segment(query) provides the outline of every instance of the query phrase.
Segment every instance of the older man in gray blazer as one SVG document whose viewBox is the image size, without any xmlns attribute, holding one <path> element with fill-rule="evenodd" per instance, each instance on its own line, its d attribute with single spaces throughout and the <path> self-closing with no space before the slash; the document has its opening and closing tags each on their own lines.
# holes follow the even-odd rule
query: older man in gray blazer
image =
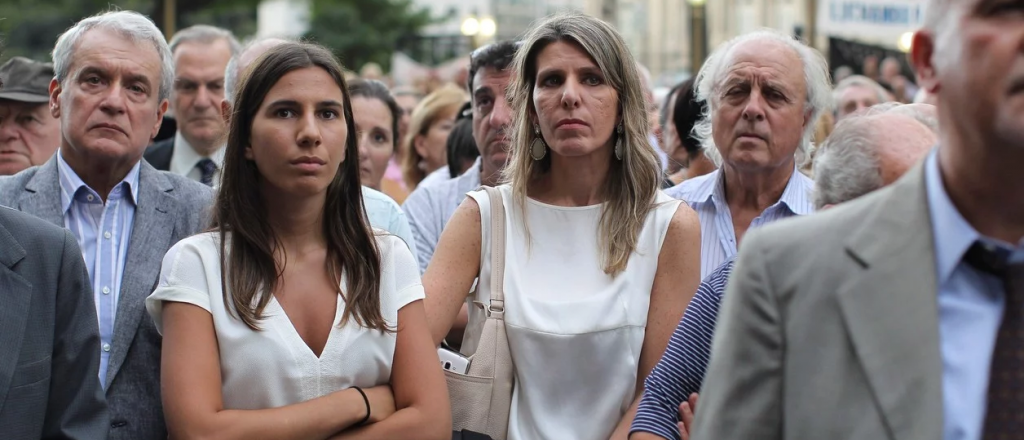
<svg viewBox="0 0 1024 440">
<path fill-rule="evenodd" d="M 57 154 L 44 164 L 0 180 L 0 203 L 69 229 L 79 243 L 90 278 L 99 326 L 99 374 L 110 409 L 110 439 L 136 440 L 163 439 L 167 436 L 160 396 L 160 337 L 145 311 L 144 301 L 156 284 L 163 255 L 174 243 L 205 228 L 212 191 L 209 187 L 180 176 L 158 171 L 141 159 L 146 146 L 157 133 L 167 105 L 173 77 L 170 51 L 161 33 L 149 19 L 134 12 L 120 11 L 101 14 L 78 22 L 59 38 L 53 52 L 55 77 L 50 86 L 50 112 L 61 120 L 62 140 Z"/>
<path fill-rule="evenodd" d="M 92 440 L 106 438 L 109 427 L 106 404 L 97 374 L 99 365 L 99 340 L 89 279 L 75 238 L 67 231 L 26 214 L 0 207 L 0 353 L 5 353 L 0 358 L 0 439 L 60 439 Z"/>
<path fill-rule="evenodd" d="M 937 0 L 929 5 L 924 29 L 915 35 L 911 57 L 924 89 L 937 95 L 941 145 L 910 173 L 887 189 L 808 218 L 784 221 L 751 234 L 743 246 L 720 315 L 692 438 L 699 440 L 738 439 L 963 439 L 967 440 L 1019 438 L 1024 429 L 1024 225 L 1024 51 L 1024 16 L 983 0 Z"/>
</svg>

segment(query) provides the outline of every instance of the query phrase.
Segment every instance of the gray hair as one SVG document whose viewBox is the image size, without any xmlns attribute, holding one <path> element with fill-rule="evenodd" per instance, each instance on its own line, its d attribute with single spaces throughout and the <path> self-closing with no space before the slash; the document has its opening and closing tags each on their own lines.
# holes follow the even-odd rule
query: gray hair
<svg viewBox="0 0 1024 440">
<path fill-rule="evenodd" d="M 864 195 L 882 187 L 884 183 L 881 174 L 879 157 L 872 132 L 878 128 L 870 122 L 877 116 L 867 116 L 857 115 L 841 121 L 822 147 L 814 163 L 815 188 L 814 193 L 815 208 L 819 210 L 826 206 L 842 203 Z"/>
<path fill-rule="evenodd" d="M 694 127 L 692 133 L 702 146 L 705 156 L 717 166 L 721 166 L 723 159 L 714 142 L 712 131 L 712 116 L 718 109 L 718 103 L 715 94 L 728 68 L 728 56 L 733 49 L 741 44 L 753 41 L 771 41 L 781 43 L 790 48 L 797 54 L 803 64 L 807 98 L 805 111 L 810 111 L 811 115 L 803 134 L 796 154 L 798 165 L 809 159 L 816 123 L 821 115 L 833 108 L 833 100 L 831 94 L 831 82 L 826 61 L 818 51 L 779 31 L 769 29 L 765 29 L 738 36 L 719 46 L 708 58 L 698 74 L 696 81 L 696 100 L 706 102 L 704 113 Z"/>
<path fill-rule="evenodd" d="M 224 100 L 229 104 L 233 105 L 234 90 L 242 73 L 239 68 L 239 64 L 241 57 L 255 48 L 261 48 L 265 51 L 277 44 L 291 41 L 275 37 L 267 37 L 250 41 L 238 51 L 233 53 L 225 69 L 224 86 Z"/>
<path fill-rule="evenodd" d="M 910 104 L 904 104 L 897 102 L 887 102 L 870 107 L 864 114 L 864 116 L 872 116 L 882 114 L 894 114 L 903 115 L 912 118 L 926 127 L 938 136 L 939 134 L 939 123 L 935 112 L 930 112 L 924 111 L 925 107 L 935 108 L 933 105 L 920 103 Z"/>
<path fill-rule="evenodd" d="M 142 42 L 151 43 L 160 57 L 161 65 L 158 99 L 162 101 L 168 98 L 172 88 L 174 73 L 172 58 L 168 45 L 163 35 L 151 20 L 145 16 L 134 11 L 109 11 L 86 18 L 80 21 L 60 35 L 53 50 L 52 55 L 56 80 L 61 84 L 68 78 L 69 72 L 79 40 L 89 31 L 93 29 L 102 29 L 115 32 L 137 45 Z"/>
<path fill-rule="evenodd" d="M 192 26 L 181 30 L 174 34 L 169 44 L 170 51 L 173 55 L 181 44 L 196 42 L 194 43 L 211 44 L 220 40 L 225 40 L 228 44 L 232 58 L 241 51 L 241 45 L 233 34 L 228 30 L 208 25 L 201 25 Z"/>
<path fill-rule="evenodd" d="M 882 86 L 872 79 L 862 75 L 852 75 L 840 81 L 835 87 L 833 94 L 834 106 L 838 108 L 843 93 L 849 88 L 854 87 L 862 87 L 870 89 L 876 94 L 879 103 L 885 103 L 891 101 L 888 93 Z"/>
</svg>

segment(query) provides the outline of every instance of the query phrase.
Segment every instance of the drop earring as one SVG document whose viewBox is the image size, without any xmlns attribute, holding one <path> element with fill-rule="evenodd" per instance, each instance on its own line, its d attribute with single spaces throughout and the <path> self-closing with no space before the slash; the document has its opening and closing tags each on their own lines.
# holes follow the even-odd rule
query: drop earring
<svg viewBox="0 0 1024 440">
<path fill-rule="evenodd" d="M 530 155 L 533 160 L 538 161 L 543 160 L 547 153 L 547 146 L 542 138 L 539 130 L 539 126 L 535 124 L 534 128 L 535 138 L 531 144 Z"/>
<path fill-rule="evenodd" d="M 622 160 L 623 155 L 622 136 L 623 127 L 620 122 L 616 129 L 617 137 L 614 148 L 614 152 L 615 156 L 618 160 Z"/>
</svg>

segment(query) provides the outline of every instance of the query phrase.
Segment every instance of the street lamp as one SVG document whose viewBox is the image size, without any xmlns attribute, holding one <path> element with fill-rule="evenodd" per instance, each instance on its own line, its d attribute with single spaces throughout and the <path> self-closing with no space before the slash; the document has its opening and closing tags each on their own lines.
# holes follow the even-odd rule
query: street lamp
<svg viewBox="0 0 1024 440">
<path fill-rule="evenodd" d="M 897 45 L 898 49 L 903 52 L 906 53 L 910 51 L 912 47 L 914 32 L 904 32 L 899 38 Z"/>
<path fill-rule="evenodd" d="M 460 30 L 463 35 L 470 38 L 472 43 L 473 49 L 477 48 L 483 40 L 493 37 L 496 33 L 496 25 L 495 20 L 489 17 L 479 18 L 470 14 L 462 23 Z"/>
<path fill-rule="evenodd" d="M 691 69 L 693 76 L 698 73 L 707 55 L 707 37 L 705 11 L 706 0 L 688 0 L 690 7 L 691 48 Z"/>
</svg>

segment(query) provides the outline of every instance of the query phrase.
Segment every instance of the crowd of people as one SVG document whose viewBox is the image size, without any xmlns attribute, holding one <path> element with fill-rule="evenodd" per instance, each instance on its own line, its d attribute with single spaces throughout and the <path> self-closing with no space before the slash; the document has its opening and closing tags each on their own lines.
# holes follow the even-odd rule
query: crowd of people
<svg viewBox="0 0 1024 440">
<path fill-rule="evenodd" d="M 917 84 L 882 62 L 887 88 L 866 74 L 834 79 L 821 53 L 788 35 L 767 29 L 740 35 L 715 49 L 698 73 L 656 101 L 647 74 L 613 26 L 581 13 L 559 13 L 539 22 L 520 39 L 481 46 L 470 54 L 465 83 L 414 90 L 351 74 L 327 48 L 312 43 L 264 37 L 242 44 L 227 30 L 201 24 L 178 31 L 168 42 L 149 18 L 131 11 L 110 11 L 80 20 L 59 37 L 48 62 L 15 57 L 0 67 L 0 351 L 0 439 L 632 439 L 1012 439 L 1024 432 L 1024 109 L 1024 17 L 1018 6 L 991 7 L 986 0 L 933 0 L 909 56 Z M 455 400 L 466 380 L 490 386 L 474 406 Z M 509 378 L 474 376 L 473 364 L 507 362 Z M 154 142 L 172 114 L 176 132 Z"/>
</svg>

